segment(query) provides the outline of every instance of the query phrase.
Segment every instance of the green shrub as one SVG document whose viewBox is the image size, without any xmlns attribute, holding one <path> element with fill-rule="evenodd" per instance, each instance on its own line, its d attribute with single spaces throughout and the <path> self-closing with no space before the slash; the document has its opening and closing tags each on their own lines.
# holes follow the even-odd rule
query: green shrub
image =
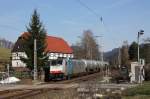
<svg viewBox="0 0 150 99">
<path fill-rule="evenodd" d="M 21 79 L 27 78 L 31 78 L 31 77 L 30 73 L 25 71 L 26 72 L 21 71 L 23 72 L 14 71 L 16 72 L 11 73 L 11 75 Z"/>
<path fill-rule="evenodd" d="M 145 84 L 137 86 L 137 87 L 127 89 L 122 93 L 126 96 L 130 96 L 141 95 L 150 95 L 150 83 L 145 83 Z"/>
<path fill-rule="evenodd" d="M 145 67 L 145 80 L 148 81 L 150 80 L 150 64 L 147 64 Z"/>
</svg>

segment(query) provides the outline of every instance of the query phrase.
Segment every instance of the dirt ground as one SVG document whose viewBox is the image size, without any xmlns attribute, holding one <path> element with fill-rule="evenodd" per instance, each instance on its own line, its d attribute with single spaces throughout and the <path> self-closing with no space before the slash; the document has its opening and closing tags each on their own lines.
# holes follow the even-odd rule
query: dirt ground
<svg viewBox="0 0 150 99">
<path fill-rule="evenodd" d="M 27 99 L 79 99 L 77 94 L 76 89 L 66 89 L 64 90 L 54 90 L 45 92 L 41 94 L 26 98 Z"/>
</svg>

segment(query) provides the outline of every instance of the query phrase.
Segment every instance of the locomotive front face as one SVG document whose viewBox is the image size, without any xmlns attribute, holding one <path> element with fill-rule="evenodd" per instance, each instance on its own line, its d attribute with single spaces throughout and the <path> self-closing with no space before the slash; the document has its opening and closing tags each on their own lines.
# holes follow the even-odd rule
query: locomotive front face
<svg viewBox="0 0 150 99">
<path fill-rule="evenodd" d="M 54 60 L 51 60 L 50 67 L 50 79 L 52 80 L 53 79 L 57 80 L 58 79 L 63 79 L 64 77 L 64 71 L 65 67 L 64 69 L 65 63 L 66 62 L 62 59 L 58 59 Z"/>
<path fill-rule="evenodd" d="M 53 60 L 51 61 L 50 70 L 50 74 L 58 74 L 63 73 L 63 60 L 61 59 L 57 60 Z"/>
</svg>

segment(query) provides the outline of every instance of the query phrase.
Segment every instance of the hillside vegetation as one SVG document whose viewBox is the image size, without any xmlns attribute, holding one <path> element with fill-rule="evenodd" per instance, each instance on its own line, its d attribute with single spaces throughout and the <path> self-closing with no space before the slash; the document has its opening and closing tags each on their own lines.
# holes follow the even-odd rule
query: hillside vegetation
<svg viewBox="0 0 150 99">
<path fill-rule="evenodd" d="M 145 83 L 136 87 L 132 88 L 130 88 L 124 91 L 124 93 L 125 97 L 122 99 L 150 99 L 150 82 L 145 82 Z"/>
<path fill-rule="evenodd" d="M 11 49 L 5 48 L 0 48 L 0 62 L 3 61 L 9 61 L 11 56 Z"/>
</svg>

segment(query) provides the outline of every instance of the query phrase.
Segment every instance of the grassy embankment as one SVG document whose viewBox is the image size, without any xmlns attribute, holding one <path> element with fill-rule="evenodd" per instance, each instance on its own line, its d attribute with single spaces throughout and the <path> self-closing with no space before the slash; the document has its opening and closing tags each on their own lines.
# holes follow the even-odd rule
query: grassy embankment
<svg viewBox="0 0 150 99">
<path fill-rule="evenodd" d="M 122 99 L 150 99 L 150 82 L 145 82 L 145 83 L 136 87 L 132 88 L 130 88 L 126 90 L 122 93 L 124 93 L 124 98 Z"/>
<path fill-rule="evenodd" d="M 4 48 L 0 48 L 0 60 L 10 60 L 11 53 L 11 49 Z"/>
<path fill-rule="evenodd" d="M 11 53 L 11 49 L 4 48 L 0 48 L 0 68 L 1 69 L 0 72 L 2 69 L 2 67 L 3 69 L 5 64 L 10 62 Z"/>
</svg>

